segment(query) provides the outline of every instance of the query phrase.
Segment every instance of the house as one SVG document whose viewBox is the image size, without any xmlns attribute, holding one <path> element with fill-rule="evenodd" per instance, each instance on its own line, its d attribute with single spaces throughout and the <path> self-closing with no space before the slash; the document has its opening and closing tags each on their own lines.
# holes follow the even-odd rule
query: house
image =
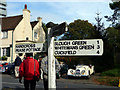
<svg viewBox="0 0 120 90">
<path fill-rule="evenodd" d="M 25 8 L 23 10 L 23 15 L 22 15 L 7 17 L 0 18 L 0 28 L 1 26 L 0 31 L 0 54 L 1 58 L 3 56 L 7 56 L 7 58 L 6 62 L 13 62 L 15 60 L 17 53 L 15 51 L 15 46 L 16 44 L 29 43 L 44 43 L 45 41 L 45 33 L 42 27 L 42 18 L 40 18 L 39 16 L 37 21 L 30 22 L 30 12 L 27 8 L 27 5 L 25 5 Z M 21 58 L 23 58 L 24 54 L 20 54 Z"/>
</svg>

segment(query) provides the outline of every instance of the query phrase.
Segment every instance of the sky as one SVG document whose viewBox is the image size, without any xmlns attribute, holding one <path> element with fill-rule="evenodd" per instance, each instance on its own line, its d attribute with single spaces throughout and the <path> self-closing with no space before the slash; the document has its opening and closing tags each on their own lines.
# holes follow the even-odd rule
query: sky
<svg viewBox="0 0 120 90">
<path fill-rule="evenodd" d="M 105 24 L 105 27 L 109 26 L 109 24 L 104 17 L 104 16 L 108 15 L 109 16 L 113 14 L 113 11 L 110 9 L 109 4 L 112 1 L 110 0 L 62 0 L 64 1 L 60 0 L 59 1 L 55 0 L 44 0 L 44 2 L 41 0 L 34 0 L 29 1 L 21 0 L 19 2 L 15 0 L 14 1 L 13 3 L 13 0 L 6 0 L 7 2 L 7 16 L 12 16 L 21 15 L 22 13 L 23 8 L 24 10 L 24 6 L 26 3 L 29 11 L 30 9 L 31 13 L 31 21 L 33 21 L 37 20 L 37 17 L 42 17 L 43 22 L 46 23 L 51 22 L 49 21 L 59 24 L 63 22 L 67 22 L 68 24 L 72 22 L 75 22 L 73 21 L 78 19 L 85 20 L 89 20 L 87 21 L 93 24 L 93 25 L 96 24 L 95 17 L 96 17 L 96 13 L 100 13 L 100 17 L 102 18 L 102 22 L 106 23 Z"/>
</svg>

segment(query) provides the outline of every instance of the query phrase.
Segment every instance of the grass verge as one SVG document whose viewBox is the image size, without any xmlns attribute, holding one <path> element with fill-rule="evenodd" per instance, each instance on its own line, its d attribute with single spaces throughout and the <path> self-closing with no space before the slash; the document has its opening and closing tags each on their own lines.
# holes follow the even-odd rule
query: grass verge
<svg viewBox="0 0 120 90">
<path fill-rule="evenodd" d="M 98 77 L 95 81 L 99 84 L 113 86 L 117 86 L 118 88 L 120 77 L 120 68 L 114 68 L 116 69 L 109 70 L 101 73 L 99 79 Z"/>
<path fill-rule="evenodd" d="M 109 70 L 101 73 L 101 76 L 109 76 L 116 77 L 120 77 L 120 68 L 114 68 L 116 69 Z"/>
<path fill-rule="evenodd" d="M 97 83 L 103 85 L 116 86 L 118 87 L 119 83 L 119 81 L 120 77 L 110 77 L 106 76 L 102 76 L 96 79 L 96 81 Z"/>
</svg>

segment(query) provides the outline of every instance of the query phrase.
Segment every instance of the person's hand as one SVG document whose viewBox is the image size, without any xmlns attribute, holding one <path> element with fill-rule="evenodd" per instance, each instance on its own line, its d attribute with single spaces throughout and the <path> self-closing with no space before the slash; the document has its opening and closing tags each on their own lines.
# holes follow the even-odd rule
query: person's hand
<svg viewBox="0 0 120 90">
<path fill-rule="evenodd" d="M 19 79 L 19 83 L 22 83 L 21 79 Z"/>
</svg>

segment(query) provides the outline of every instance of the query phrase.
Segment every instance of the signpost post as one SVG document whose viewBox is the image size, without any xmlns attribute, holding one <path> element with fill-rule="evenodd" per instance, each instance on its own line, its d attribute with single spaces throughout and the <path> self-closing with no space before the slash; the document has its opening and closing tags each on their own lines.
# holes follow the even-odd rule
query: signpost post
<svg viewBox="0 0 120 90">
<path fill-rule="evenodd" d="M 56 78 L 55 65 L 54 50 L 53 52 L 54 48 L 54 36 L 58 36 L 62 34 L 66 31 L 67 31 L 67 24 L 65 23 L 61 23 L 63 24 L 57 25 L 51 28 L 51 26 L 47 25 L 48 27 L 48 40 L 47 38 L 48 42 L 48 86 L 49 90 L 52 89 L 56 90 L 54 89 L 56 89 Z M 51 24 L 50 22 L 49 24 Z"/>
<path fill-rule="evenodd" d="M 55 72 L 55 60 L 52 59 L 54 59 L 53 54 L 54 56 L 53 49 L 54 41 L 54 37 L 51 38 L 50 36 L 50 32 L 51 28 L 48 28 L 48 87 L 49 89 L 56 88 L 56 84 L 55 79 L 56 81 Z"/>
</svg>

